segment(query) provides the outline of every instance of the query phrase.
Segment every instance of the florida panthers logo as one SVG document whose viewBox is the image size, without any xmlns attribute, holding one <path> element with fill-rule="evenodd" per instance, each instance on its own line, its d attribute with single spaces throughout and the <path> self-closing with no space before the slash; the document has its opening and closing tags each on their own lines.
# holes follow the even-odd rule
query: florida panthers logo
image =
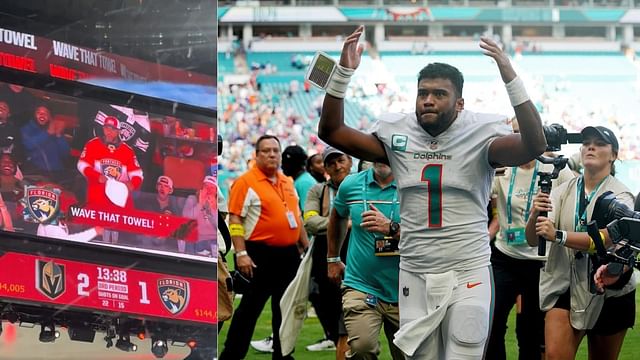
<svg viewBox="0 0 640 360">
<path fill-rule="evenodd" d="M 60 190 L 31 186 L 27 186 L 25 190 L 26 197 L 25 214 L 32 221 L 40 223 L 49 223 L 56 219 L 58 213 L 59 207 Z"/>
<path fill-rule="evenodd" d="M 157 286 L 162 302 L 169 312 L 175 315 L 181 312 L 187 307 L 189 299 L 189 284 L 184 281 L 176 279 L 159 279 Z"/>
<path fill-rule="evenodd" d="M 121 172 L 119 168 L 112 166 L 107 166 L 103 167 L 103 173 L 106 177 L 114 179 L 119 179 L 121 174 Z"/>
<path fill-rule="evenodd" d="M 122 165 L 120 161 L 112 159 L 101 159 L 100 163 L 102 174 L 108 178 L 114 179 L 116 180 L 120 180 L 122 173 Z"/>
<path fill-rule="evenodd" d="M 136 132 L 135 128 L 128 123 L 124 121 L 120 123 L 121 128 L 120 131 L 120 137 L 121 141 L 126 142 L 128 141 L 135 136 Z"/>
</svg>

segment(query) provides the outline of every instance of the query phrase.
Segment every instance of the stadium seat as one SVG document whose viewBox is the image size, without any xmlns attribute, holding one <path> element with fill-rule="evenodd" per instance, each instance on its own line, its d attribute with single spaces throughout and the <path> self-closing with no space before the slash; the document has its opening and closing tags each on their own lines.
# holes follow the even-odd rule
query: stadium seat
<svg viewBox="0 0 640 360">
<path fill-rule="evenodd" d="M 184 158 L 172 156 L 167 156 L 164 160 L 164 175 L 168 176 L 174 181 L 174 188 L 178 189 L 193 190 L 197 190 L 201 188 L 206 169 L 204 163 L 198 160 Z"/>
</svg>

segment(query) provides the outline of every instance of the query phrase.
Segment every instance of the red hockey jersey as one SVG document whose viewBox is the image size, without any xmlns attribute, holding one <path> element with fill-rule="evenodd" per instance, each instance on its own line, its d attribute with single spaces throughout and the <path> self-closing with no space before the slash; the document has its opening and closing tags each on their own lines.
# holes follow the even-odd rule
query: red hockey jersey
<svg viewBox="0 0 640 360">
<path fill-rule="evenodd" d="M 106 145 L 98 136 L 87 142 L 80 156 L 77 166 L 78 170 L 87 178 L 87 204 L 94 205 L 114 205 L 108 198 L 105 193 L 105 183 L 99 183 L 100 174 L 124 183 L 131 182 L 135 190 L 142 184 L 143 176 L 143 172 L 139 164 L 134 151 L 130 146 L 125 143 L 121 143 L 117 145 Z M 133 207 L 133 203 L 131 194 L 129 194 L 125 207 Z"/>
</svg>

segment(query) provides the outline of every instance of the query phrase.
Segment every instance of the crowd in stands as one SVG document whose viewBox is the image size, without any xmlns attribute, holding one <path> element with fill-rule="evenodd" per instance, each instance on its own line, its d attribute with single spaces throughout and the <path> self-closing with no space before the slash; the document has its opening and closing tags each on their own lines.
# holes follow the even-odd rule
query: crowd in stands
<svg viewBox="0 0 640 360">
<path fill-rule="evenodd" d="M 322 93 L 311 89 L 317 95 L 304 114 L 285 104 L 283 99 L 302 96 L 297 86 L 287 84 L 280 87 L 272 86 L 267 89 L 258 82 L 258 75 L 264 75 L 265 69 L 278 70 L 262 64 L 252 71 L 251 80 L 243 84 L 221 85 L 219 89 L 220 113 L 219 130 L 227 143 L 228 149 L 220 160 L 223 180 L 220 187 L 227 190 L 235 176 L 247 169 L 248 164 L 253 157 L 252 146 L 261 134 L 268 133 L 276 135 L 283 142 L 283 148 L 292 144 L 300 145 L 310 154 L 321 152 L 325 146 L 317 137 L 317 124 L 323 97 Z M 640 134 L 637 123 L 633 118 L 620 111 L 617 104 L 606 102 L 597 104 L 576 94 L 572 90 L 581 85 L 559 80 L 549 85 L 541 76 L 522 74 L 526 77 L 528 89 L 545 124 L 560 123 L 570 132 L 578 132 L 588 124 L 602 124 L 620 135 L 621 148 L 619 156 L 620 160 L 640 160 Z M 366 130 L 375 118 L 385 111 L 413 111 L 415 98 L 415 83 L 398 83 L 393 79 L 386 84 L 377 84 L 367 78 L 367 74 L 358 73 L 351 82 L 347 98 L 356 100 L 351 105 L 361 108 L 368 116 L 361 116 L 356 127 Z M 467 84 L 465 91 L 465 109 L 513 115 L 513 110 L 507 102 L 503 85 L 497 80 L 489 83 Z M 299 58 L 292 53 L 292 61 Z"/>
</svg>

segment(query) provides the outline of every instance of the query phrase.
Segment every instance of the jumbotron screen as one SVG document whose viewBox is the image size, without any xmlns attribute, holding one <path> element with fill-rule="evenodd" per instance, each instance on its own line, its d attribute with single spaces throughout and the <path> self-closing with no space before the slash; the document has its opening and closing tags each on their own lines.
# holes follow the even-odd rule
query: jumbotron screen
<svg viewBox="0 0 640 360">
<path fill-rule="evenodd" d="M 173 115 L 149 113 L 140 109 L 79 98 L 0 82 L 0 222 L 2 231 L 15 232 L 57 240 L 94 243 L 105 246 L 142 249 L 148 252 L 213 261 L 216 252 L 217 204 L 215 122 L 207 116 L 183 111 Z"/>
</svg>

